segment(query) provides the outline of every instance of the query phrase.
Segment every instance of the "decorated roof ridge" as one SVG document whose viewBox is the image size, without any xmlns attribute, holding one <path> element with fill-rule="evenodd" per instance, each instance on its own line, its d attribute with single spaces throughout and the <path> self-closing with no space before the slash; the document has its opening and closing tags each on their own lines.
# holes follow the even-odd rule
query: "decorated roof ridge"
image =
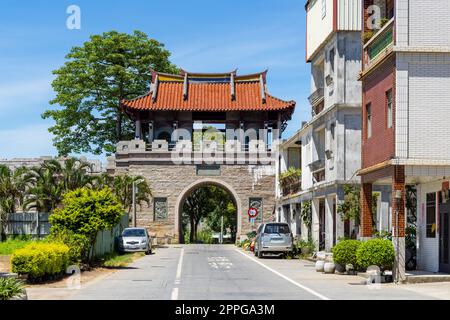
<svg viewBox="0 0 450 320">
<path fill-rule="evenodd" d="M 179 82 L 183 82 L 187 73 L 189 80 L 202 80 L 206 81 L 209 79 L 230 79 L 232 74 L 234 77 L 234 81 L 258 81 L 261 79 L 258 77 L 262 76 L 263 82 L 266 85 L 266 77 L 268 69 L 263 70 L 265 71 L 255 73 L 238 75 L 237 72 L 238 69 L 235 69 L 229 72 L 221 73 L 210 73 L 190 72 L 180 68 L 180 74 L 174 74 L 156 71 L 150 68 L 152 75 L 152 83 L 154 83 L 156 79 L 156 76 L 158 76 L 159 81 L 174 81 Z"/>
</svg>

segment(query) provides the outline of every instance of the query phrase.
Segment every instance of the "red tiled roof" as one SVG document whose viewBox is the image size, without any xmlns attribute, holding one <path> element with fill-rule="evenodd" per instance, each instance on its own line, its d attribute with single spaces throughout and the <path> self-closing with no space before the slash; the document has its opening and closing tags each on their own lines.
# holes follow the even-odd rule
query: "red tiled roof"
<svg viewBox="0 0 450 320">
<path fill-rule="evenodd" d="M 295 101 L 284 101 L 274 97 L 266 93 L 266 102 L 262 100 L 260 82 L 235 82 L 235 99 L 232 99 L 230 91 L 230 83 L 207 82 L 199 83 L 189 83 L 188 88 L 187 100 L 183 99 L 183 82 L 167 82 L 161 81 L 158 86 L 156 100 L 152 101 L 152 92 L 146 95 L 132 100 L 123 100 L 122 104 L 124 108 L 139 110 L 149 110 L 196 111 L 274 111 L 292 109 L 295 107 Z"/>
</svg>

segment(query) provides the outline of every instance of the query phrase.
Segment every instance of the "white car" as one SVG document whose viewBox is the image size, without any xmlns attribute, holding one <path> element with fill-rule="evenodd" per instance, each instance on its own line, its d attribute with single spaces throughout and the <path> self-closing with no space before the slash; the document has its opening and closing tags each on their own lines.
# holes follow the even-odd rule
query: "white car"
<svg viewBox="0 0 450 320">
<path fill-rule="evenodd" d="M 152 240 L 145 228 L 127 228 L 123 230 L 121 235 L 118 239 L 118 246 L 120 252 L 144 252 L 148 255 L 152 253 Z"/>
</svg>

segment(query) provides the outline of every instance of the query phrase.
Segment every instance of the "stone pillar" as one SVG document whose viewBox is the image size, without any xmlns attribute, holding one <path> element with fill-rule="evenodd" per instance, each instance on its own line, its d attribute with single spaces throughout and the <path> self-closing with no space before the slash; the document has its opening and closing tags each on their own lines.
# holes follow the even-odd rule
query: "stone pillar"
<svg viewBox="0 0 450 320">
<path fill-rule="evenodd" d="M 149 127 L 149 133 L 148 138 L 150 145 L 153 142 L 154 138 L 154 125 L 153 121 L 150 121 L 148 125 Z"/>
<path fill-rule="evenodd" d="M 360 231 L 360 236 L 361 240 L 371 239 L 372 235 L 372 183 L 361 183 L 360 202 L 360 224 L 361 222 Z"/>
<path fill-rule="evenodd" d="M 136 139 L 140 140 L 141 138 L 142 133 L 141 126 L 141 122 L 140 120 L 136 120 L 135 123 L 135 139 Z"/>
<path fill-rule="evenodd" d="M 239 141 L 241 145 L 241 151 L 244 151 L 245 149 L 245 126 L 243 121 L 240 121 L 239 124 Z"/>
<path fill-rule="evenodd" d="M 396 254 L 395 257 L 395 261 L 393 270 L 394 280 L 401 282 L 406 279 L 405 272 L 405 230 L 406 212 L 405 207 L 406 199 L 405 176 L 405 171 L 404 166 L 398 166 L 393 167 L 392 186 L 392 215 L 393 237 L 393 243 Z M 401 198 L 397 198 L 397 193 L 401 194 Z"/>
<path fill-rule="evenodd" d="M 321 200 L 313 198 L 311 201 L 312 218 L 311 233 L 311 237 L 316 246 L 316 250 L 320 249 L 319 248 L 320 233 L 319 208 L 319 201 Z"/>
<path fill-rule="evenodd" d="M 325 251 L 330 252 L 333 245 L 334 240 L 333 237 L 333 221 L 334 217 L 333 206 L 333 196 L 330 197 L 326 197 L 325 200 Z"/>
</svg>

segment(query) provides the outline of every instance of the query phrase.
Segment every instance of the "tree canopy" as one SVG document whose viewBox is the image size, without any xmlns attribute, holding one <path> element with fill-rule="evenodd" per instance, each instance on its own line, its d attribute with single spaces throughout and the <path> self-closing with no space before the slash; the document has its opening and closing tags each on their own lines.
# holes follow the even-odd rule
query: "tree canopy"
<svg viewBox="0 0 450 320">
<path fill-rule="evenodd" d="M 170 52 L 164 48 L 163 44 L 148 37 L 144 32 L 136 31 L 131 34 L 120 33 L 115 30 L 98 35 L 94 35 L 80 47 L 73 47 L 67 57 L 64 66 L 52 72 L 56 77 L 52 84 L 56 97 L 49 103 L 58 107 L 43 113 L 42 118 L 51 118 L 57 123 L 48 130 L 54 134 L 54 143 L 60 155 L 87 152 L 98 154 L 105 152 L 109 154 L 114 152 L 116 143 L 122 139 L 128 139 L 133 137 L 133 126 L 130 120 L 125 116 L 119 102 L 123 99 L 131 99 L 148 92 L 151 78 L 151 68 L 162 72 L 177 73 L 177 68 L 169 60 Z"/>
<path fill-rule="evenodd" d="M 183 227 L 183 231 L 187 231 L 188 224 L 190 227 L 189 236 L 189 240 L 191 243 L 197 241 L 198 228 L 200 223 L 204 222 L 206 227 L 214 232 L 219 232 L 221 229 L 221 217 L 224 216 L 224 231 L 229 230 L 234 238 L 236 231 L 237 218 L 236 214 L 237 210 L 232 197 L 227 191 L 220 187 L 212 185 L 208 185 L 206 186 L 202 186 L 194 190 L 186 199 L 183 205 L 183 214 L 182 218 Z"/>
</svg>

